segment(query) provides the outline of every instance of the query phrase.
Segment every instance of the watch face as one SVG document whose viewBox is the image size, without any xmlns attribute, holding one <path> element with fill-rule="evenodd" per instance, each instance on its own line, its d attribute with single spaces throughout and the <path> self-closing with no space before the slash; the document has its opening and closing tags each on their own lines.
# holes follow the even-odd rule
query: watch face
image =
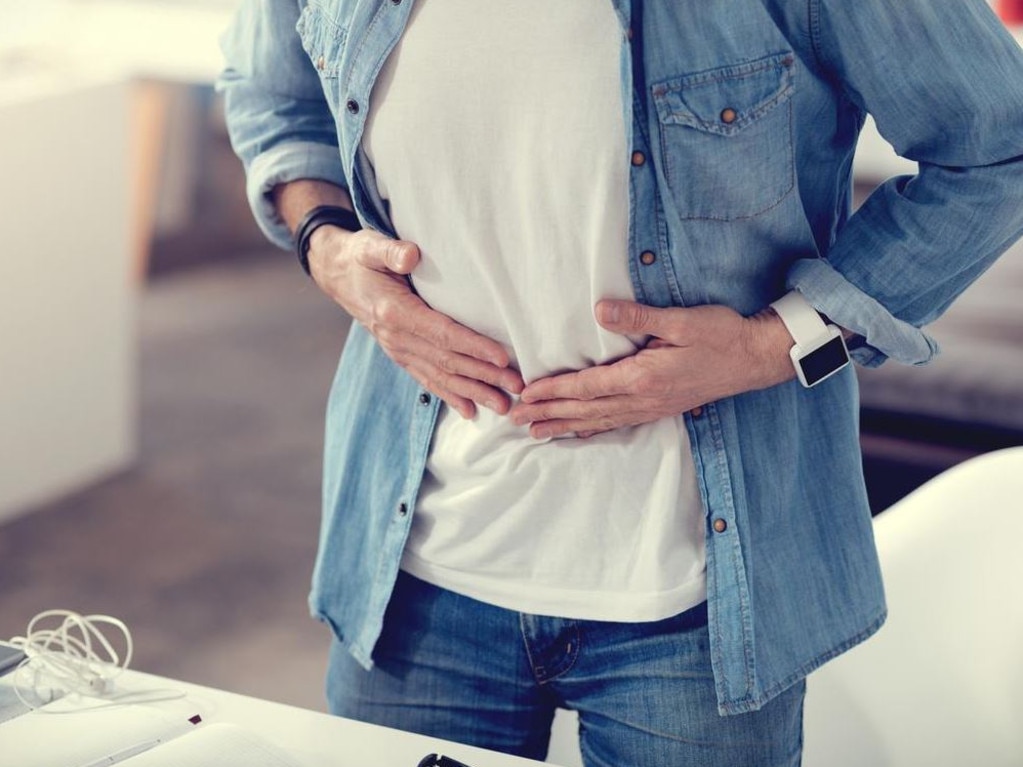
<svg viewBox="0 0 1023 767">
<path fill-rule="evenodd" d="M 799 363 L 802 370 L 807 386 L 812 386 L 843 367 L 850 361 L 841 336 L 835 335 L 831 340 L 800 358 Z"/>
</svg>

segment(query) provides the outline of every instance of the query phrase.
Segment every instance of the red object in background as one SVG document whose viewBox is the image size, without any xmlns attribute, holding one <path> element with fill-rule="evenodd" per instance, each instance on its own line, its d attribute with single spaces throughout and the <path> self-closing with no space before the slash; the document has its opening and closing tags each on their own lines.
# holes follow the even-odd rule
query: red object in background
<svg viewBox="0 0 1023 767">
<path fill-rule="evenodd" d="M 1002 20 L 1007 24 L 1014 25 L 1023 24 L 1023 0 L 996 0 L 995 7 Z"/>
</svg>

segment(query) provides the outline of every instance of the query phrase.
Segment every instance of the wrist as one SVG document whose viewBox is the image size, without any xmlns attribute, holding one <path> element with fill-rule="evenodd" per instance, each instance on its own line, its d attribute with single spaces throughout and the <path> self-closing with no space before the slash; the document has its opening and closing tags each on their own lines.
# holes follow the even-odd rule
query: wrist
<svg viewBox="0 0 1023 767">
<path fill-rule="evenodd" d="M 757 388 L 766 388 L 796 378 L 790 355 L 792 339 L 783 321 L 770 307 L 765 309 L 747 318 L 749 325 L 749 354 Z"/>
<path fill-rule="evenodd" d="M 338 225 L 326 224 L 319 227 L 308 237 L 307 260 L 310 276 L 318 282 L 317 275 L 324 274 L 326 263 L 347 247 L 348 241 L 357 234 Z"/>
<path fill-rule="evenodd" d="M 308 259 L 312 238 L 317 231 L 325 227 L 339 228 L 352 232 L 361 231 L 361 224 L 356 214 L 351 210 L 343 206 L 327 205 L 321 205 L 308 210 L 295 230 L 294 237 L 296 252 L 301 265 L 308 275 L 312 276 Z"/>
<path fill-rule="evenodd" d="M 850 365 L 850 358 L 840 329 L 825 320 L 817 309 L 797 290 L 791 290 L 769 306 L 784 325 L 793 343 L 789 353 L 795 374 L 802 386 L 810 389 Z"/>
</svg>

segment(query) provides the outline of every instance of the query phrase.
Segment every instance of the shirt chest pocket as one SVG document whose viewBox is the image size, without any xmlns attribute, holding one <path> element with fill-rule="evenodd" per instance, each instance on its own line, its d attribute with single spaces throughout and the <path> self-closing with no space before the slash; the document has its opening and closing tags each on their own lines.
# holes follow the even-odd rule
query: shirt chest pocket
<svg viewBox="0 0 1023 767">
<path fill-rule="evenodd" d="M 658 118 L 662 165 L 669 190 L 682 219 L 734 220 L 756 216 L 777 205 L 794 188 L 794 167 L 792 137 L 793 56 L 786 52 L 749 62 L 703 71 L 656 83 L 651 90 Z"/>
<path fill-rule="evenodd" d="M 302 45 L 312 64 L 323 80 L 336 80 L 339 76 L 341 55 L 347 35 L 345 28 L 335 23 L 319 5 L 309 4 L 302 12 L 295 27 Z"/>
</svg>

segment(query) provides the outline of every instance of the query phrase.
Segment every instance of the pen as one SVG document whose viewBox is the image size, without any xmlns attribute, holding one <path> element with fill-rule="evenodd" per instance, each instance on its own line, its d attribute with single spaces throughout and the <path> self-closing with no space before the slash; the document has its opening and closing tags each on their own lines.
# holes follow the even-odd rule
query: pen
<svg viewBox="0 0 1023 767">
<path fill-rule="evenodd" d="M 107 767 L 126 760 L 131 757 L 149 750 L 188 731 L 202 721 L 201 716 L 196 714 L 177 727 L 173 728 L 156 739 L 139 743 L 103 757 L 83 767 Z"/>
</svg>

